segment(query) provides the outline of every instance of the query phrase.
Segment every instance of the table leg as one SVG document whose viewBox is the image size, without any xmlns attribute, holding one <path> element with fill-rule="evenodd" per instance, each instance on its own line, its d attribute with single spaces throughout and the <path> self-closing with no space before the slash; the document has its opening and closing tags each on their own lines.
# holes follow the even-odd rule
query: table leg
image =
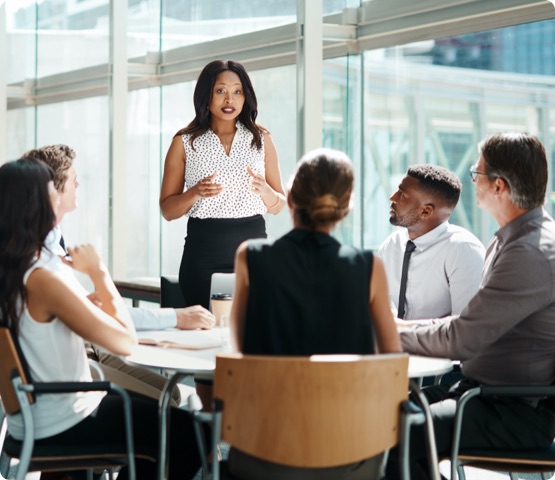
<svg viewBox="0 0 555 480">
<path fill-rule="evenodd" d="M 428 453 L 428 457 L 430 468 L 430 472 L 432 480 L 441 480 L 439 469 L 439 465 L 433 425 L 433 421 L 428 401 L 421 391 L 419 383 L 411 378 L 410 383 L 413 394 L 416 396 L 425 416 L 425 427 Z"/>
<path fill-rule="evenodd" d="M 169 464 L 169 453 L 168 449 L 169 445 L 168 433 L 169 429 L 170 411 L 170 403 L 173 390 L 179 381 L 187 375 L 187 374 L 177 372 L 166 382 L 159 401 L 159 447 L 158 470 L 158 480 L 164 480 L 168 478 Z"/>
</svg>

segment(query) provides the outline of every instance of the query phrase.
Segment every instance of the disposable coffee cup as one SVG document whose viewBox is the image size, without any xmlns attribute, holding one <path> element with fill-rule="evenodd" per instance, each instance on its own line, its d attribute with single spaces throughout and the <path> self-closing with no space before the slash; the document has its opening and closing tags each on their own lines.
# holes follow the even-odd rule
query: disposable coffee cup
<svg viewBox="0 0 555 480">
<path fill-rule="evenodd" d="M 229 318 L 231 310 L 232 302 L 233 298 L 231 294 L 227 293 L 216 293 L 211 296 L 211 306 L 212 312 L 216 319 L 216 325 L 221 327 L 225 327 L 229 326 Z"/>
</svg>

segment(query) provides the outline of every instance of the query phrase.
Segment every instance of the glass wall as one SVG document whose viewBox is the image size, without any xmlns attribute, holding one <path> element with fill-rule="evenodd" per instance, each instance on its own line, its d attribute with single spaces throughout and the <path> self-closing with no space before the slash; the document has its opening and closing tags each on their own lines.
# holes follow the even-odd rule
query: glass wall
<svg viewBox="0 0 555 480">
<path fill-rule="evenodd" d="M 555 71 L 546 68 L 538 69 L 527 60 L 517 68 L 514 57 L 534 55 L 548 63 L 553 60 L 553 52 L 536 38 L 541 31 L 547 39 L 552 34 L 555 22 L 551 20 L 529 25 L 513 27 L 365 52 L 364 57 L 364 192 L 364 203 L 371 206 L 372 218 L 365 218 L 364 245 L 375 248 L 389 233 L 389 195 L 394 192 L 410 164 L 427 163 L 444 166 L 456 172 L 463 182 L 463 195 L 450 220 L 472 231 L 487 244 L 497 226 L 488 215 L 477 209 L 474 197 L 474 189 L 467 172 L 478 156 L 477 143 L 485 136 L 496 132 L 523 131 L 539 136 L 545 142 L 552 161 L 553 129 L 549 127 L 545 109 L 555 103 Z M 524 50 L 515 47 L 515 43 L 528 45 Z M 536 41 L 529 39 L 534 31 Z"/>
<path fill-rule="evenodd" d="M 282 0 L 278 2 L 269 2 L 265 0 L 239 0 L 232 2 L 225 0 L 212 0 L 208 2 L 204 0 L 162 0 L 162 49 L 165 50 L 182 46 L 200 43 L 292 23 L 296 21 L 296 0 Z"/>
<path fill-rule="evenodd" d="M 76 151 L 75 167 L 80 185 L 78 192 L 79 207 L 77 211 L 66 216 L 63 220 L 61 226 L 68 245 L 83 243 L 92 243 L 98 248 L 104 259 L 108 259 L 110 245 L 108 240 L 109 227 L 109 134 L 106 119 L 108 115 L 108 99 L 103 97 L 82 100 L 41 106 L 37 108 L 37 146 L 62 143 L 68 145 Z"/>
<path fill-rule="evenodd" d="M 160 269 L 160 218 L 158 200 L 161 178 L 161 161 L 160 106 L 161 88 L 157 88 L 143 89 L 130 92 L 128 99 L 128 138 L 127 211 L 127 228 L 129 240 L 127 250 L 128 277 L 157 276 Z"/>
<path fill-rule="evenodd" d="M 7 14 L 8 52 L 10 63 L 8 82 L 18 81 L 28 78 L 40 77 L 74 70 L 85 67 L 106 63 L 108 59 L 109 37 L 109 0 L 89 0 L 85 1 L 69 0 L 48 0 L 36 1 L 6 0 Z"/>
<path fill-rule="evenodd" d="M 33 148 L 35 144 L 35 108 L 27 107 L 8 111 L 7 119 L 8 135 L 9 140 L 7 152 L 7 160 L 14 160 L 21 157 L 23 153 Z"/>
</svg>

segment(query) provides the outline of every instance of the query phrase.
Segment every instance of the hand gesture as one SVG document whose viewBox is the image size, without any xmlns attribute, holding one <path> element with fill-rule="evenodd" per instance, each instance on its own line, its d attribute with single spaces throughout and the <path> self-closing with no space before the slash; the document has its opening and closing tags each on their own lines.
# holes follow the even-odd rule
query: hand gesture
<svg viewBox="0 0 555 480">
<path fill-rule="evenodd" d="M 205 198 L 213 197 L 219 195 L 223 190 L 223 185 L 213 182 L 217 175 L 215 171 L 212 175 L 201 180 L 195 185 L 196 192 L 200 197 Z"/>
<path fill-rule="evenodd" d="M 265 177 L 262 175 L 257 173 L 248 166 L 247 165 L 247 170 L 251 178 L 251 190 L 255 195 L 263 196 L 267 190 L 271 189 L 267 183 Z"/>
<path fill-rule="evenodd" d="M 177 328 L 182 329 L 211 329 L 215 324 L 215 317 L 210 311 L 199 305 L 195 305 L 190 307 L 176 309 L 177 321 Z"/>
<path fill-rule="evenodd" d="M 102 303 L 96 292 L 94 292 L 87 295 L 87 298 L 95 305 L 100 308 L 102 308 Z"/>
<path fill-rule="evenodd" d="M 93 245 L 88 244 L 67 248 L 68 256 L 64 257 L 60 257 L 65 264 L 80 272 L 84 273 L 90 276 L 95 272 L 106 269 L 99 254 Z"/>
</svg>

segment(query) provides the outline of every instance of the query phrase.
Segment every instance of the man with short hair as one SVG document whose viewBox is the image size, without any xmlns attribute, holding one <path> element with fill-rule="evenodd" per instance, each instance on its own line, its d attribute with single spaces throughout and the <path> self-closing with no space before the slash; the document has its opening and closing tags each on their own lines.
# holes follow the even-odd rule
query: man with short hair
<svg viewBox="0 0 555 480">
<path fill-rule="evenodd" d="M 485 252 L 483 245 L 473 234 L 461 227 L 449 223 L 450 216 L 458 202 L 462 186 L 457 176 L 449 170 L 440 166 L 420 164 L 409 167 L 396 192 L 391 196 L 390 224 L 404 228 L 395 230 L 382 244 L 378 253 L 384 262 L 392 304 L 398 317 L 408 320 L 422 319 L 459 314 L 478 290 Z M 402 294 L 401 290 L 403 266 L 407 261 L 405 251 L 410 241 L 415 248 L 409 256 L 405 279 L 404 306 L 399 313 L 399 304 Z"/>
<path fill-rule="evenodd" d="M 67 145 L 59 144 L 46 146 L 28 151 L 23 156 L 41 160 L 51 167 L 54 173 L 54 184 L 60 195 L 60 203 L 56 218 L 58 226 L 66 214 L 77 209 L 77 189 L 79 184 L 73 162 L 76 156 L 75 152 Z M 164 308 L 156 309 L 130 308 L 130 313 L 137 329 L 161 329 L 175 327 L 182 329 L 211 328 L 215 323 L 214 316 L 206 309 L 198 305 L 179 309 Z M 106 376 L 110 380 L 130 390 L 158 399 L 167 379 L 146 369 L 129 366 L 118 357 L 107 352 L 95 349 L 96 359 L 100 362 Z M 77 291 L 94 299 L 94 294 L 90 295 L 76 278 L 72 269 L 64 264 L 59 257 L 66 255 L 64 240 L 57 225 L 47 237 L 41 257 L 49 262 L 53 270 L 62 274 Z M 176 404 L 180 403 L 179 391 L 175 388 L 173 398 Z"/>
<path fill-rule="evenodd" d="M 431 408 L 439 455 L 447 454 L 450 449 L 456 402 L 465 391 L 478 385 L 551 385 L 555 379 L 555 221 L 543 208 L 548 177 L 548 166 L 544 147 L 536 137 L 521 133 L 507 133 L 492 135 L 480 144 L 480 158 L 470 172 L 476 187 L 477 205 L 492 215 L 500 227 L 488 247 L 480 289 L 460 314 L 429 325 L 401 329 L 401 340 L 404 350 L 412 354 L 449 358 L 463 361 L 462 370 L 466 378 L 450 387 L 434 386 L 424 390 L 431 403 Z M 462 428 L 461 448 L 501 448 L 530 449 L 550 446 L 555 436 L 555 413 L 550 402 L 536 398 L 506 398 L 476 397 L 468 403 Z M 410 451 L 413 480 L 427 478 L 422 430 L 417 428 L 412 436 Z M 387 479 L 397 478 L 397 466 L 389 465 Z"/>
</svg>

